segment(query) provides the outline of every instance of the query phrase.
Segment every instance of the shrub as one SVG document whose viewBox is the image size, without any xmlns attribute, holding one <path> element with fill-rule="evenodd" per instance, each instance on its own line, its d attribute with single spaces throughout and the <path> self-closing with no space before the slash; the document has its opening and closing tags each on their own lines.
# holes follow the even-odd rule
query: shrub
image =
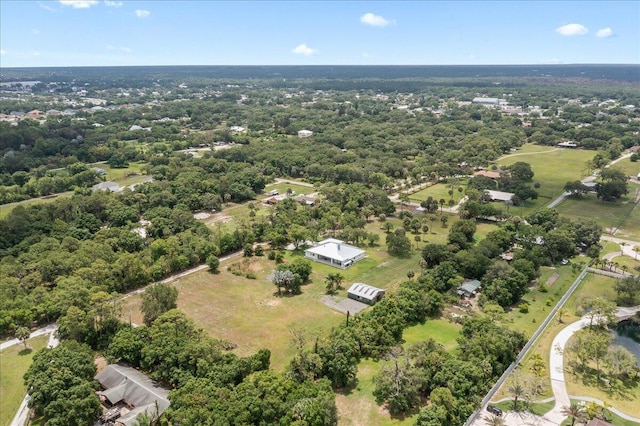
<svg viewBox="0 0 640 426">
<path fill-rule="evenodd" d="M 521 303 L 518 308 L 520 313 L 524 313 L 525 314 L 529 312 L 529 305 L 526 303 Z"/>
</svg>

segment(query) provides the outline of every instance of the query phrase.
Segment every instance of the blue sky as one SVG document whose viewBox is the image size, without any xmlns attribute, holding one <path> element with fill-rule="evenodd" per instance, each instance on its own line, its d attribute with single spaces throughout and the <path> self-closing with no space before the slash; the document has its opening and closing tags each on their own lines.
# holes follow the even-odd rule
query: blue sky
<svg viewBox="0 0 640 426">
<path fill-rule="evenodd" d="M 283 1 L 223 1 L 32 0 L 26 1 L 0 0 L 0 67 L 37 66 L 194 65 L 381 65 L 608 63 L 640 64 L 640 1 L 412 1 L 405 2 Z"/>
</svg>

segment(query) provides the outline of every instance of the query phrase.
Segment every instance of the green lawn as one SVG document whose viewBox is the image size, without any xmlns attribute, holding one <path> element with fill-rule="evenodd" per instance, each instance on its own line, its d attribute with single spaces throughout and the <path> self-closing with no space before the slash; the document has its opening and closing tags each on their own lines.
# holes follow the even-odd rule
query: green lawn
<svg viewBox="0 0 640 426">
<path fill-rule="evenodd" d="M 440 182 L 420 190 L 409 195 L 410 202 L 419 203 L 425 200 L 430 196 L 437 200 L 444 199 L 448 201 L 451 197 L 448 192 L 451 188 L 450 184 L 446 182 Z M 466 191 L 467 183 L 466 179 L 460 179 L 459 183 L 453 188 L 454 192 L 453 197 L 454 201 L 458 203 Z M 463 193 L 458 192 L 457 187 L 463 187 Z"/>
<path fill-rule="evenodd" d="M 611 233 L 612 228 L 624 227 L 626 231 L 615 233 L 621 238 L 629 237 L 626 233 L 640 234 L 640 221 L 634 222 L 636 216 L 640 216 L 640 209 L 635 209 L 636 203 L 625 197 L 621 201 L 615 202 L 603 202 L 597 199 L 595 194 L 589 194 L 580 198 L 568 198 L 556 208 L 561 215 L 574 219 L 581 218 L 594 221 L 600 225 L 605 232 Z M 635 211 L 631 217 L 632 210 L 638 210 L 637 214 Z"/>
<path fill-rule="evenodd" d="M 456 340 L 460 335 L 461 325 L 442 319 L 428 320 L 423 324 L 419 324 L 411 326 L 404 330 L 403 335 L 405 347 L 412 344 L 424 341 L 430 338 L 433 338 L 444 346 L 448 350 L 454 350 L 458 345 Z"/>
<path fill-rule="evenodd" d="M 382 367 L 383 362 L 364 359 L 359 363 L 356 385 L 352 388 L 346 389 L 337 393 L 336 400 L 340 419 L 339 424 L 342 426 L 406 426 L 414 424 L 415 420 L 415 414 L 402 418 L 393 418 L 385 411 L 383 407 L 378 406 L 372 394 L 375 387 L 373 380 Z"/>
<path fill-rule="evenodd" d="M 302 194 L 308 194 L 312 193 L 317 192 L 313 187 L 309 187 L 304 185 L 299 185 L 292 183 L 278 183 L 268 184 L 264 190 L 264 194 L 257 196 L 260 198 L 268 198 L 272 197 L 268 195 L 271 190 L 276 190 L 282 195 L 286 194 L 288 189 L 290 189 L 295 192 L 295 196 Z"/>
<path fill-rule="evenodd" d="M 637 177 L 638 173 L 640 173 L 640 161 L 631 162 L 630 158 L 626 158 L 617 162 L 612 166 L 623 171 L 626 175 L 630 176 Z"/>
<path fill-rule="evenodd" d="M 0 353 L 0 425 L 9 425 L 17 411 L 26 393 L 26 389 L 23 383 L 23 377 L 30 365 L 33 356 L 36 351 L 46 346 L 48 340 L 48 336 L 41 336 L 31 339 L 29 339 L 27 343 L 30 349 L 25 350 L 24 345 L 21 344 L 13 346 L 4 350 Z"/>
<path fill-rule="evenodd" d="M 504 167 L 520 161 L 530 164 L 534 173 L 533 181 L 541 183 L 541 187 L 537 190 L 539 194 L 538 200 L 533 201 L 525 208 L 529 210 L 541 207 L 547 204 L 564 192 L 563 187 L 567 182 L 578 180 L 586 176 L 586 162 L 592 159 L 595 153 L 591 151 L 576 149 L 549 149 L 549 147 L 540 147 L 535 145 L 527 144 L 520 149 L 517 154 L 507 155 L 496 162 Z"/>
</svg>

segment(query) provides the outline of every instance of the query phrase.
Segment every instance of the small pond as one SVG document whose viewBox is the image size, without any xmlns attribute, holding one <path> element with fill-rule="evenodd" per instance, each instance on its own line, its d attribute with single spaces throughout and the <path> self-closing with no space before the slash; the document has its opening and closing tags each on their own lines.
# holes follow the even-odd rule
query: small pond
<svg viewBox="0 0 640 426">
<path fill-rule="evenodd" d="M 613 343 L 624 347 L 634 354 L 640 363 L 640 323 L 629 321 L 621 321 L 616 327 L 611 329 L 611 331 L 613 338 Z"/>
</svg>

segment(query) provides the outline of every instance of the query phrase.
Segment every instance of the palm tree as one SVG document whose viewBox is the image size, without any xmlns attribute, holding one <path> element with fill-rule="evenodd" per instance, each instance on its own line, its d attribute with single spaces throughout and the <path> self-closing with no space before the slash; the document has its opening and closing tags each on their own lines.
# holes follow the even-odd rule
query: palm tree
<svg viewBox="0 0 640 426">
<path fill-rule="evenodd" d="M 485 418 L 485 424 L 489 426 L 503 426 L 506 424 L 504 419 L 501 417 L 494 415 Z"/>
<path fill-rule="evenodd" d="M 509 387 L 509 392 L 513 395 L 514 401 L 514 411 L 518 411 L 518 405 L 517 405 L 519 397 L 521 397 L 524 393 L 525 392 L 523 386 L 518 382 L 520 381 L 514 381 Z"/>
<path fill-rule="evenodd" d="M 576 420 L 580 420 L 584 419 L 585 415 L 585 411 L 583 405 L 578 403 L 572 403 L 568 406 L 563 406 L 561 412 L 562 414 L 567 416 L 571 418 L 571 426 L 574 426 Z"/>
</svg>

